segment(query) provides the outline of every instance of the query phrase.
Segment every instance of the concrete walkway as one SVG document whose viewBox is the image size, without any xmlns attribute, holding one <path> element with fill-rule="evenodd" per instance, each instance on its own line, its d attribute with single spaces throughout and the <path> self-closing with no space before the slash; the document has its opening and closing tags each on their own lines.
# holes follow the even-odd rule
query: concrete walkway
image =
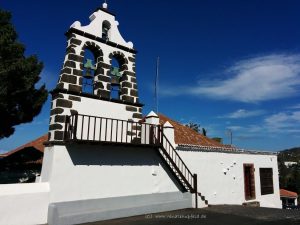
<svg viewBox="0 0 300 225">
<path fill-rule="evenodd" d="M 300 211 L 296 210 L 287 210 L 264 208 L 260 208 L 237 206 L 212 206 L 212 207 L 201 209 L 188 209 L 173 211 L 162 213 L 131 217 L 106 221 L 90 223 L 84 225 L 201 225 L 218 225 L 222 224 L 227 225 L 300 225 Z"/>
</svg>

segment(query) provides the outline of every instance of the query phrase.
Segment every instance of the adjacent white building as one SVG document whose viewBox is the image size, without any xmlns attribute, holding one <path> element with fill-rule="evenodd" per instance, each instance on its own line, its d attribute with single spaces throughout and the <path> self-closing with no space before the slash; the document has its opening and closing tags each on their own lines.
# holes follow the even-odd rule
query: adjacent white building
<svg viewBox="0 0 300 225">
<path fill-rule="evenodd" d="M 135 66 L 136 51 L 131 42 L 126 42 L 119 32 L 115 15 L 109 12 L 105 3 L 102 8 L 97 9 L 90 17 L 91 23 L 83 27 L 80 22 L 75 22 L 66 34 L 68 40 L 64 64 L 56 87 L 52 92 L 52 106 L 50 119 L 49 138 L 46 144 L 41 177 L 38 183 L 27 185 L 15 184 L 11 186 L 0 186 L 0 212 L 7 216 L 0 218 L 0 224 L 73 224 L 150 213 L 193 207 L 204 207 L 217 204 L 253 204 L 265 207 L 281 208 L 279 189 L 277 156 L 271 153 L 248 151 L 222 145 L 162 115 L 158 115 L 151 111 L 146 117 L 142 116 L 142 105 L 139 100 Z M 14 201 L 14 210 L 5 206 Z M 38 218 L 35 212 L 39 212 Z"/>
</svg>

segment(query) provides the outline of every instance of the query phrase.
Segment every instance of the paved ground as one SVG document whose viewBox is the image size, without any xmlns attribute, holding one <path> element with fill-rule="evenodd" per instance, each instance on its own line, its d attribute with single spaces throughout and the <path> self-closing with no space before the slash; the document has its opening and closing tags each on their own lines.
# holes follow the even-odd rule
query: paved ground
<svg viewBox="0 0 300 225">
<path fill-rule="evenodd" d="M 188 209 L 173 211 L 162 213 L 131 217 L 106 221 L 84 224 L 87 225 L 201 225 L 218 225 L 222 224 L 227 225 L 300 225 L 300 210 L 286 210 L 265 208 L 261 208 L 237 206 L 212 206 L 212 207 L 201 209 Z"/>
</svg>

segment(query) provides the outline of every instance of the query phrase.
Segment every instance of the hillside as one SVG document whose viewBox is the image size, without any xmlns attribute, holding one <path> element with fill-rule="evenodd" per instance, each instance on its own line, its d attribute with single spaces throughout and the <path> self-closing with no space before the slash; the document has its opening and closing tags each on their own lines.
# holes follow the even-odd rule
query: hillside
<svg viewBox="0 0 300 225">
<path fill-rule="evenodd" d="M 293 148 L 285 150 L 279 152 L 278 159 L 280 161 L 292 161 L 299 162 L 300 160 L 300 147 L 297 147 Z"/>
<path fill-rule="evenodd" d="M 281 188 L 296 192 L 300 195 L 300 147 L 296 147 L 296 148 L 289 149 L 279 152 L 278 157 L 279 176 L 280 184 L 280 188 Z M 291 161 L 298 162 L 297 164 L 289 167 L 285 166 L 284 162 L 286 162 L 287 161 Z"/>
</svg>

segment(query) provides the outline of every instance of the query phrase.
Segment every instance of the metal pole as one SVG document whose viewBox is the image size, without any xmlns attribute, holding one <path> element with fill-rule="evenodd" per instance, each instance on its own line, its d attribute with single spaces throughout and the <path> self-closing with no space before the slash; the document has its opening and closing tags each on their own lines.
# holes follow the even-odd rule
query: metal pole
<svg viewBox="0 0 300 225">
<path fill-rule="evenodd" d="M 158 89 L 159 73 L 159 57 L 157 57 L 156 70 L 155 86 L 155 97 L 154 95 L 155 101 L 155 108 L 157 114 L 158 112 Z"/>
<path fill-rule="evenodd" d="M 198 208 L 198 198 L 197 183 L 197 174 L 195 174 L 193 175 L 194 179 L 194 185 L 193 189 L 194 187 L 195 201 L 195 208 Z"/>
</svg>

